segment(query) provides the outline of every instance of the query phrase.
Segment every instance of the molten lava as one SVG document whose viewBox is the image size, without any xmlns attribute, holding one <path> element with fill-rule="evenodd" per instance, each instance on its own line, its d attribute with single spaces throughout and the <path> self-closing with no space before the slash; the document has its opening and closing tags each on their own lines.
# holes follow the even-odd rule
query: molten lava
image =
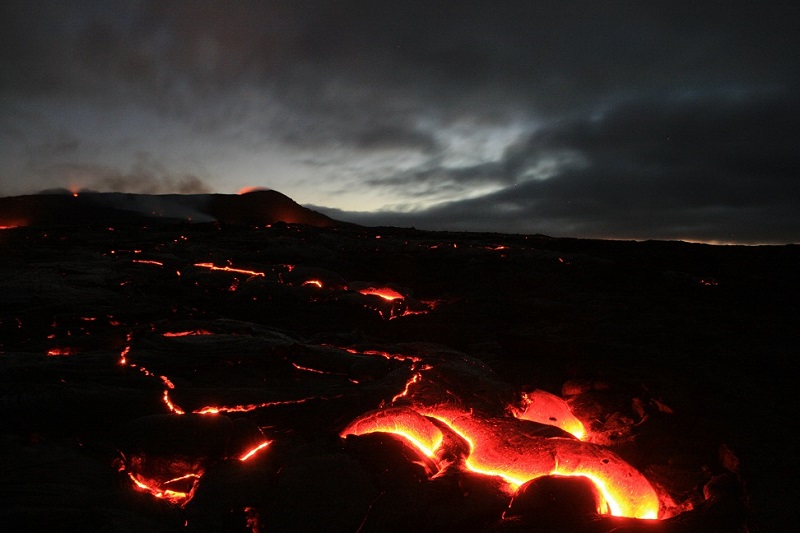
<svg viewBox="0 0 800 533">
<path fill-rule="evenodd" d="M 388 287 L 381 287 L 379 288 L 367 288 L 359 290 L 358 292 L 364 295 L 374 295 L 384 299 L 384 300 L 391 301 L 405 298 L 404 296 L 395 290 Z"/>
<path fill-rule="evenodd" d="M 455 408 L 438 407 L 418 411 L 406 408 L 394 408 L 368 413 L 356 419 L 341 432 L 341 437 L 377 432 L 393 433 L 406 439 L 429 457 L 439 456 L 452 450 L 443 450 L 443 432 L 433 420 L 437 421 L 469 444 L 469 452 L 463 465 L 474 472 L 501 477 L 514 486 L 519 486 L 532 479 L 548 475 L 583 476 L 591 479 L 604 498 L 611 515 L 639 518 L 657 518 L 659 509 L 658 496 L 645 477 L 615 454 L 597 445 L 560 437 L 545 437 L 531 433 L 511 419 L 484 417 Z"/>
<path fill-rule="evenodd" d="M 523 394 L 524 409 L 515 414 L 518 418 L 558 427 L 571 434 L 582 441 L 586 435 L 586 431 L 582 422 L 572 414 L 571 410 L 566 402 L 557 396 L 542 390 L 536 390 L 530 393 Z"/>
<path fill-rule="evenodd" d="M 375 411 L 358 418 L 349 424 L 341 433 L 342 438 L 348 435 L 362 435 L 377 432 L 393 433 L 407 440 L 427 456 L 433 458 L 443 441 L 443 432 L 427 418 L 415 411 L 407 408 L 389 408 L 384 410 Z"/>
</svg>

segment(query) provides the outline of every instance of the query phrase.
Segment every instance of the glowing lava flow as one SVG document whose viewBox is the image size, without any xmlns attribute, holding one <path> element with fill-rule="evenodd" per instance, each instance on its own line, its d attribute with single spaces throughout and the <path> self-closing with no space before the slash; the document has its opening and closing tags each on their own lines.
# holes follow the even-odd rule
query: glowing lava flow
<svg viewBox="0 0 800 533">
<path fill-rule="evenodd" d="M 371 412 L 353 421 L 339 435 L 343 437 L 350 435 L 360 435 L 377 432 L 393 433 L 407 440 L 428 457 L 434 457 L 443 440 L 443 432 L 424 416 L 411 409 L 405 408 L 390 408 L 383 410 Z"/>
<path fill-rule="evenodd" d="M 545 391 L 535 389 L 532 393 L 523 393 L 524 410 L 514 413 L 517 418 L 559 427 L 582 441 L 586 435 L 586 431 L 582 422 L 572 414 L 568 404 L 561 398 Z"/>
<path fill-rule="evenodd" d="M 442 432 L 428 417 L 438 420 L 469 444 L 470 452 L 465 462 L 466 468 L 482 474 L 499 476 L 517 487 L 532 479 L 546 475 L 583 476 L 592 480 L 604 497 L 611 515 L 639 518 L 657 518 L 659 507 L 658 496 L 645 477 L 615 454 L 597 445 L 565 438 L 548 438 L 530 434 L 511 419 L 493 418 L 481 418 L 462 410 L 443 408 L 419 411 L 403 408 L 393 408 L 365 414 L 354 421 L 341 433 L 341 437 L 376 432 L 387 432 L 396 434 L 406 439 L 428 456 L 436 455 L 442 442 Z"/>
<path fill-rule="evenodd" d="M 390 288 L 386 287 L 382 287 L 380 288 L 366 288 L 357 291 L 363 295 L 374 295 L 384 299 L 384 300 L 391 301 L 405 298 L 404 296 L 398 292 Z"/>
</svg>

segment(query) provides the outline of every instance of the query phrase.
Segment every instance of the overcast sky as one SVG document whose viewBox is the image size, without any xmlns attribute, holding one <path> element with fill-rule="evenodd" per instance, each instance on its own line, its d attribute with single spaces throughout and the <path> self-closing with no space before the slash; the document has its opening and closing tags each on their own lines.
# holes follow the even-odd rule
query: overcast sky
<svg viewBox="0 0 800 533">
<path fill-rule="evenodd" d="M 54 187 L 133 192 L 236 192 L 247 185 L 271 188 L 342 219 L 369 224 L 609 238 L 649 238 L 752 243 L 800 243 L 800 3 L 760 1 L 466 1 L 151 1 L 5 1 L 0 8 L 0 196 L 23 194 Z"/>
</svg>

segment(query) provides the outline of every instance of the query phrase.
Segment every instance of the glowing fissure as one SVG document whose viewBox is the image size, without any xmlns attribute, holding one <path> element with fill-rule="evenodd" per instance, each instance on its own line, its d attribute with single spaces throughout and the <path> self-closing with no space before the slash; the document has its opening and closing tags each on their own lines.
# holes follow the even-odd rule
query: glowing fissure
<svg viewBox="0 0 800 533">
<path fill-rule="evenodd" d="M 365 350 L 361 351 L 354 348 L 338 348 L 352 354 L 359 355 L 379 356 L 389 360 L 394 360 L 403 362 L 408 361 L 415 363 L 421 362 L 422 358 L 415 356 L 396 354 L 392 354 L 388 352 L 377 350 Z M 338 347 L 332 346 L 330 346 L 336 348 Z"/>
<path fill-rule="evenodd" d="M 391 403 L 395 403 L 399 399 L 408 396 L 410 387 L 421 380 L 421 374 L 417 372 L 408 380 L 405 386 L 404 390 L 399 393 L 392 398 Z"/>
<path fill-rule="evenodd" d="M 214 271 L 221 271 L 235 273 L 244 274 L 252 276 L 256 276 L 265 277 L 265 273 L 258 271 L 234 268 L 229 266 L 217 266 L 212 263 L 195 263 L 194 266 L 196 267 L 205 268 Z"/>
<path fill-rule="evenodd" d="M 163 395 L 162 397 L 163 401 L 167 407 L 172 413 L 181 415 L 185 414 L 185 411 L 171 401 L 169 394 L 169 387 L 163 391 Z"/>
<path fill-rule="evenodd" d="M 272 441 L 264 441 L 243 454 L 238 459 L 243 462 L 247 461 L 261 450 L 267 447 Z"/>
<path fill-rule="evenodd" d="M 201 476 L 198 474 L 188 474 L 162 482 L 158 482 L 144 478 L 128 471 L 129 477 L 137 488 L 152 495 L 157 498 L 165 500 L 173 504 L 185 504 L 190 500 L 194 491 L 195 485 L 193 482 L 192 489 L 188 492 L 175 490 L 163 487 L 169 484 L 189 479 L 193 479 L 196 482 Z"/>
<path fill-rule="evenodd" d="M 528 434 L 517 424 L 511 424 L 500 418 L 484 418 L 456 408 L 439 407 L 427 409 L 391 408 L 366 414 L 355 420 L 341 433 L 341 437 L 377 432 L 393 433 L 407 440 L 428 457 L 436 457 L 443 442 L 442 431 L 430 419 L 437 420 L 468 443 L 470 450 L 464 461 L 464 467 L 480 474 L 498 476 L 517 487 L 532 479 L 546 475 L 583 476 L 592 481 L 606 500 L 608 510 L 612 515 L 652 519 L 658 516 L 659 504 L 658 495 L 644 476 L 612 452 L 597 445 L 566 438 L 550 438 Z"/>
<path fill-rule="evenodd" d="M 292 362 L 292 366 L 296 369 L 301 371 L 319 374 L 346 377 L 346 374 L 341 373 L 331 372 L 325 371 L 303 366 L 296 363 Z"/>
<path fill-rule="evenodd" d="M 132 262 L 135 263 L 142 264 L 146 264 L 158 266 L 162 266 L 163 268 L 163 262 L 154 260 L 133 259 Z"/>
<path fill-rule="evenodd" d="M 286 405 L 293 405 L 305 403 L 316 400 L 326 400 L 342 398 L 345 395 L 340 394 L 332 396 L 315 396 L 291 400 L 286 400 L 258 403 L 260 404 L 252 404 L 229 406 L 208 406 L 192 411 L 195 414 L 213 414 L 239 412 L 250 412 L 258 409 Z"/>
</svg>

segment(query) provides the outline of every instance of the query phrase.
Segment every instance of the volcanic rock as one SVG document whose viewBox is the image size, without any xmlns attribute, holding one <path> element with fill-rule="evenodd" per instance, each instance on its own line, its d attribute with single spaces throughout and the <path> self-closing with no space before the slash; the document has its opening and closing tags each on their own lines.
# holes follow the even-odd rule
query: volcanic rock
<svg viewBox="0 0 800 533">
<path fill-rule="evenodd" d="M 679 243 L 587 241 L 536 236 L 431 232 L 401 229 L 271 223 L 258 206 L 269 204 L 267 195 L 250 197 L 247 209 L 220 201 L 213 213 L 188 197 L 168 215 L 169 198 L 160 199 L 164 214 L 159 219 L 124 195 L 104 204 L 88 193 L 1 202 L 3 225 L 14 216 L 42 217 L 37 226 L 0 229 L 0 519 L 27 520 L 30 529 L 55 526 L 49 516 L 82 529 L 178 531 L 319 530 L 543 530 L 564 520 L 584 531 L 792 531 L 796 450 L 792 365 L 798 344 L 798 247 L 717 247 Z M 471 455 L 487 450 L 564 462 L 566 448 L 581 453 L 577 465 L 609 460 L 645 477 L 657 493 L 660 521 L 642 520 L 589 513 L 587 490 L 555 486 L 529 498 L 520 494 L 504 519 L 514 489 L 500 471 L 470 471 Z M 367 413 L 411 410 L 444 437 L 430 456 L 400 434 L 341 435 L 342 430 Z M 559 413 L 537 413 L 537 422 L 515 419 L 538 389 L 538 400 L 562 395 L 566 401 L 537 401 L 544 410 L 565 405 L 587 427 L 587 442 L 579 441 L 547 423 L 561 421 Z M 451 424 L 480 430 L 489 444 L 471 445 Z M 547 512 L 540 502 L 553 493 L 562 508 L 587 512 Z M 392 301 L 360 290 L 390 286 L 401 296 Z M 223 220 L 242 213 L 233 226 Z"/>
</svg>

